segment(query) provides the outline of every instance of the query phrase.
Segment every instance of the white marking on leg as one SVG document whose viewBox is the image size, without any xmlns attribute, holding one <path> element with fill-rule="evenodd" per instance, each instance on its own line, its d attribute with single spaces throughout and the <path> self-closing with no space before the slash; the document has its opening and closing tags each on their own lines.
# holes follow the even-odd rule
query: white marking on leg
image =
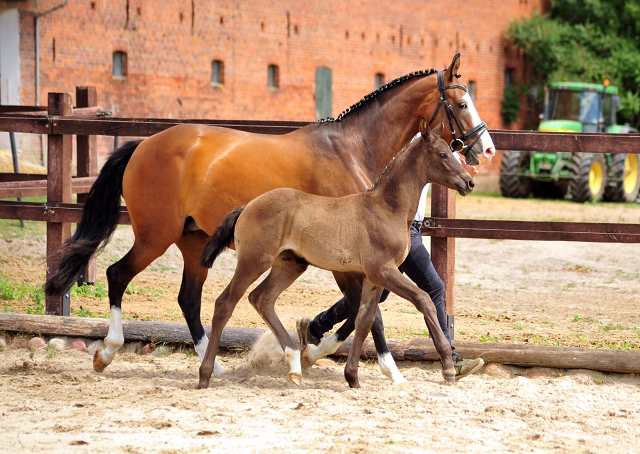
<svg viewBox="0 0 640 454">
<path fill-rule="evenodd" d="M 121 308 L 111 307 L 110 312 L 110 318 L 108 334 L 104 340 L 105 347 L 99 354 L 103 362 L 107 365 L 111 363 L 117 352 L 124 342 L 124 339 L 122 325 L 122 315 Z"/>
<path fill-rule="evenodd" d="M 338 335 L 335 333 L 331 335 L 322 339 L 321 343 L 317 346 L 309 343 L 307 347 L 308 351 L 308 356 L 311 364 L 313 364 L 322 358 L 333 353 L 341 346 L 344 341 L 338 341 Z"/>
<path fill-rule="evenodd" d="M 198 355 L 201 363 L 203 363 L 206 352 L 209 340 L 207 335 L 205 333 L 202 338 L 194 345 L 194 349 Z M 219 362 L 216 356 L 214 364 L 214 375 L 219 376 L 225 372 L 225 368 Z"/>
<path fill-rule="evenodd" d="M 299 348 L 294 350 L 287 346 L 284 351 L 285 353 L 285 357 L 289 364 L 290 369 L 290 373 L 296 373 L 300 375 L 302 374 L 301 362 L 300 357 L 300 352 Z"/>
<path fill-rule="evenodd" d="M 391 354 L 388 352 L 382 354 L 378 354 L 378 360 L 380 369 L 383 374 L 391 380 L 393 385 L 397 385 L 408 382 L 399 371 L 395 362 Z"/>
</svg>

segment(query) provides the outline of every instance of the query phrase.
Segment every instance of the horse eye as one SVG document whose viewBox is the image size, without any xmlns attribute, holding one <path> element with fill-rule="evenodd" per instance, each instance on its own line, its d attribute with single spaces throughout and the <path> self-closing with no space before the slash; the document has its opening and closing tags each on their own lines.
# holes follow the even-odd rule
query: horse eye
<svg viewBox="0 0 640 454">
<path fill-rule="evenodd" d="M 440 158 L 445 159 L 447 157 L 446 153 L 442 152 L 439 154 Z"/>
<path fill-rule="evenodd" d="M 467 106 L 467 104 L 465 103 L 460 103 L 459 105 L 458 103 L 458 108 L 461 109 L 465 109 Z"/>
</svg>

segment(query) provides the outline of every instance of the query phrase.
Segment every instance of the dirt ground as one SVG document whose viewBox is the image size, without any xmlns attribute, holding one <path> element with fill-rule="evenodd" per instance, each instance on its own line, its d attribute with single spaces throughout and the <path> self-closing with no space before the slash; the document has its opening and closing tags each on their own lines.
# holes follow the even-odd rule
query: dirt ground
<svg viewBox="0 0 640 454">
<path fill-rule="evenodd" d="M 0 452 L 215 452 L 231 449 L 238 452 L 512 452 L 635 452 L 640 441 L 640 376 L 564 370 L 536 370 L 493 365 L 451 387 L 444 385 L 436 364 L 407 362 L 399 365 L 409 384 L 393 388 L 373 362 L 360 363 L 361 390 L 350 390 L 343 378 L 343 365 L 328 359 L 310 369 L 300 389 L 287 381 L 280 353 L 267 342 L 248 353 L 226 353 L 222 359 L 229 372 L 204 392 L 195 389 L 199 360 L 188 350 L 164 356 L 120 354 L 101 376 L 92 371 L 89 354 L 75 351 L 28 351 L 19 337 L 0 353 Z M 640 249 L 639 245 L 456 239 L 455 339 L 640 350 Z M 483 196 L 458 198 L 458 218 L 476 218 L 640 223 L 640 204 L 580 205 L 565 201 L 514 200 Z M 181 279 L 181 263 L 177 249 L 172 248 L 133 281 L 123 303 L 123 316 L 143 320 L 183 321 L 176 299 Z M 5 223 L 0 234 L 0 275 L 6 283 L 41 286 L 45 272 L 43 227 L 31 223 L 25 232 Z M 341 297 L 329 272 L 310 268 L 280 299 L 276 308 L 287 329 L 294 329 L 296 316 L 313 316 Z M 424 335 L 425 323 L 411 304 L 392 295 L 381 307 L 388 336 L 397 339 Z M 216 263 L 204 288 L 203 320 L 211 319 L 214 300 L 230 279 L 236 262 L 230 251 Z M 129 228 L 121 228 L 99 259 L 98 283 L 105 285 L 104 269 L 127 252 L 133 238 Z M 107 315 L 107 299 L 83 296 L 72 298 L 72 313 Z M 240 327 L 266 327 L 244 298 L 228 325 Z M 39 307 L 32 298 L 0 302 L 6 311 L 29 312 Z"/>
</svg>

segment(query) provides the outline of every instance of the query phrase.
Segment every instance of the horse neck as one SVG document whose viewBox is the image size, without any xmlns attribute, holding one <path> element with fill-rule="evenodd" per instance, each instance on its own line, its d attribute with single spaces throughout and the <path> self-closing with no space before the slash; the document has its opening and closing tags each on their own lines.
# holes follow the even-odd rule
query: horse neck
<svg viewBox="0 0 640 454">
<path fill-rule="evenodd" d="M 414 218 L 422 189 L 429 181 L 428 172 L 427 155 L 421 143 L 412 143 L 407 148 L 400 152 L 383 172 L 371 191 L 381 198 L 386 206 L 385 209 L 392 212 L 399 217 L 406 216 L 408 221 Z"/>
<path fill-rule="evenodd" d="M 372 179 L 376 178 L 389 162 L 415 135 L 419 129 L 419 122 L 423 116 L 430 118 L 437 106 L 439 97 L 437 78 L 434 74 L 406 81 L 380 94 L 363 106 L 346 116 L 342 121 L 345 134 L 351 141 L 362 143 L 358 159 L 363 167 L 367 169 Z"/>
</svg>

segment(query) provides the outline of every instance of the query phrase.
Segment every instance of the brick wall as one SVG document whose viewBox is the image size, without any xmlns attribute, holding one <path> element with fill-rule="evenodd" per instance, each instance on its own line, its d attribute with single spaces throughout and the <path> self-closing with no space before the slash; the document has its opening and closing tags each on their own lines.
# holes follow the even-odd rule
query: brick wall
<svg viewBox="0 0 640 454">
<path fill-rule="evenodd" d="M 503 128 L 500 112 L 505 67 L 515 68 L 517 78 L 527 77 L 523 57 L 504 42 L 503 33 L 510 21 L 548 9 L 547 0 L 467 1 L 454 0 L 429 2 L 411 0 L 374 2 L 359 0 L 340 2 L 286 0 L 271 2 L 217 0 L 72 0 L 67 6 L 40 19 L 41 102 L 46 103 L 46 93 L 54 91 L 74 92 L 77 85 L 97 86 L 99 104 L 118 116 L 145 117 L 277 120 L 315 120 L 315 69 L 321 66 L 331 68 L 333 75 L 333 117 L 374 89 L 374 74 L 383 72 L 386 81 L 419 69 L 444 68 L 456 52 L 462 53 L 462 82 L 476 81 L 476 107 L 491 129 Z M 35 10 L 44 11 L 58 4 L 60 0 L 0 1 L 0 8 L 17 7 L 21 9 L 21 104 L 35 104 L 35 57 L 34 20 Z M 112 77 L 112 56 L 114 51 L 127 52 L 127 77 Z M 225 67 L 225 83 L 219 87 L 210 85 L 212 60 L 223 60 Z M 280 88 L 267 88 L 267 68 L 269 64 L 279 65 Z"/>
</svg>

